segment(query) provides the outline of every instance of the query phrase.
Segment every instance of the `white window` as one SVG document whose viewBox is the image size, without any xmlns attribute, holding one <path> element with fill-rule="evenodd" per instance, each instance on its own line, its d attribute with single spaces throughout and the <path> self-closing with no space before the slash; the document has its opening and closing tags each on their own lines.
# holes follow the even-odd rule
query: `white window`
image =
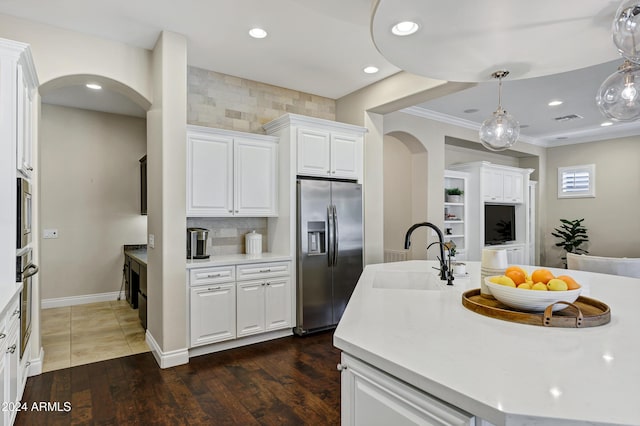
<svg viewBox="0 0 640 426">
<path fill-rule="evenodd" d="M 589 164 L 587 165 L 571 166 L 558 168 L 558 198 L 591 198 L 595 197 L 595 164 Z"/>
</svg>

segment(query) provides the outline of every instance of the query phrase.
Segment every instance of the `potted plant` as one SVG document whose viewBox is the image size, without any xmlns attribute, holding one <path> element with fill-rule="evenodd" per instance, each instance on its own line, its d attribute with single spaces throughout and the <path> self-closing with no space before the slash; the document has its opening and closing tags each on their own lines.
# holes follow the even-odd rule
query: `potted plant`
<svg viewBox="0 0 640 426">
<path fill-rule="evenodd" d="M 446 194 L 446 201 L 449 202 L 456 203 L 460 203 L 462 202 L 462 198 L 463 192 L 461 189 L 457 188 L 449 188 L 445 190 Z"/>
<path fill-rule="evenodd" d="M 569 220 L 565 219 L 560 219 L 562 224 L 559 228 L 555 228 L 552 234 L 555 237 L 562 240 L 554 245 L 564 248 L 566 253 L 585 254 L 589 252 L 581 247 L 583 244 L 588 242 L 587 229 L 582 224 L 584 218 L 580 219 Z M 561 258 L 564 262 L 564 267 L 567 268 L 566 255 Z"/>
</svg>

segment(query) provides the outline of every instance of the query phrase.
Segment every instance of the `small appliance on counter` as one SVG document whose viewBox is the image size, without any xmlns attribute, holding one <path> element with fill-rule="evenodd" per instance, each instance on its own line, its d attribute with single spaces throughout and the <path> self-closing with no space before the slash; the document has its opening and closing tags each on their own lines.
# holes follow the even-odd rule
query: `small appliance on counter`
<svg viewBox="0 0 640 426">
<path fill-rule="evenodd" d="M 209 230 L 204 228 L 197 228 L 187 228 L 187 236 L 186 240 L 187 246 L 187 259 L 207 259 L 211 256 L 207 252 L 207 242 Z"/>
<path fill-rule="evenodd" d="M 262 235 L 253 230 L 253 231 L 245 235 L 245 250 L 246 254 L 262 254 Z"/>
</svg>

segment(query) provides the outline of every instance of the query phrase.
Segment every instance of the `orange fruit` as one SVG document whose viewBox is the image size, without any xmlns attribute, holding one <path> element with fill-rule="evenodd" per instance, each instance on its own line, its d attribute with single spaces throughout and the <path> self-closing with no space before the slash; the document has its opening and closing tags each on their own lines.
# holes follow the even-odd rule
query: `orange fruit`
<svg viewBox="0 0 640 426">
<path fill-rule="evenodd" d="M 505 273 L 505 276 L 511 278 L 516 285 L 516 286 L 525 282 L 526 280 L 526 276 L 524 272 L 520 270 L 513 269 Z"/>
<path fill-rule="evenodd" d="M 561 280 L 568 284 L 568 290 L 573 290 L 577 289 L 581 287 L 572 277 L 566 275 L 562 275 L 557 277 L 556 278 Z"/>
<path fill-rule="evenodd" d="M 555 278 L 553 274 L 549 270 L 545 269 L 537 269 L 532 273 L 531 278 L 535 283 L 541 282 L 542 283 L 547 284 L 549 280 Z"/>
<path fill-rule="evenodd" d="M 519 271 L 523 273 L 526 277 L 526 271 L 521 268 L 522 267 L 517 266 L 513 265 L 515 266 L 509 266 L 505 271 L 505 276 L 508 272 L 515 271 Z"/>
</svg>

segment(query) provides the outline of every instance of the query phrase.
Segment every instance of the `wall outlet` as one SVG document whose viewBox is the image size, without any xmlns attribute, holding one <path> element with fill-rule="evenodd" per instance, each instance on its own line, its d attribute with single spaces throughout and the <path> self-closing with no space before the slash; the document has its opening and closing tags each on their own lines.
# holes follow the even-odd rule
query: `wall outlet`
<svg viewBox="0 0 640 426">
<path fill-rule="evenodd" d="M 43 232 L 43 238 L 46 239 L 57 239 L 58 237 L 58 230 L 56 229 L 44 229 Z"/>
<path fill-rule="evenodd" d="M 148 247 L 150 248 L 154 248 L 155 244 L 155 235 L 153 234 L 148 234 Z"/>
</svg>

